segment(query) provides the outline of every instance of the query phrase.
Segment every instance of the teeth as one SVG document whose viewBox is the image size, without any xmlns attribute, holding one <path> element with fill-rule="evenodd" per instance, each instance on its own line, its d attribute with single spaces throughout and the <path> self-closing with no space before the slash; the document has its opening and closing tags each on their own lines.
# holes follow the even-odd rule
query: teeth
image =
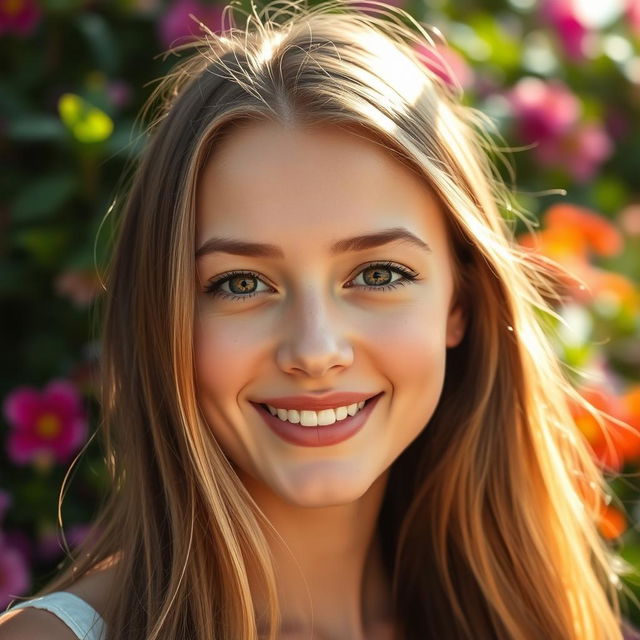
<svg viewBox="0 0 640 640">
<path fill-rule="evenodd" d="M 365 401 L 346 406 L 342 406 L 335 409 L 328 409 L 319 411 L 303 410 L 288 410 L 274 407 L 270 405 L 266 405 L 269 411 L 273 416 L 277 415 L 281 420 L 310 427 L 331 425 L 338 421 L 344 420 L 349 416 L 353 416 L 364 407 Z"/>
</svg>

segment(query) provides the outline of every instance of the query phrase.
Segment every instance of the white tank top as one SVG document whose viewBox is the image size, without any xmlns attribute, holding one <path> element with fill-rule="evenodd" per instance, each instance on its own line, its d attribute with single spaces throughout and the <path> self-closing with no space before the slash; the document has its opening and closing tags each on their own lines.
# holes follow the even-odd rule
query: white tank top
<svg viewBox="0 0 640 640">
<path fill-rule="evenodd" d="M 106 624 L 100 615 L 83 599 L 69 592 L 60 591 L 22 602 L 13 606 L 0 614 L 0 620 L 7 613 L 21 608 L 32 607 L 44 609 L 54 614 L 66 624 L 75 634 L 79 640 L 104 640 L 106 633 Z"/>
</svg>

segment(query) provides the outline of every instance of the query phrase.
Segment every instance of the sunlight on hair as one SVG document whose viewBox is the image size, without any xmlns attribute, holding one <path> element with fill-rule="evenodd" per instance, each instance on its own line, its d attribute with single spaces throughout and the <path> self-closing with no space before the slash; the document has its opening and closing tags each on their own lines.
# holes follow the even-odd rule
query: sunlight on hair
<svg viewBox="0 0 640 640">
<path fill-rule="evenodd" d="M 386 89 L 381 89 L 381 93 L 388 96 L 390 102 L 397 100 L 397 96 L 401 96 L 403 101 L 414 105 L 425 88 L 425 76 L 418 66 L 386 38 L 377 33 L 367 31 L 359 39 L 359 43 L 368 51 L 375 52 L 376 64 L 379 69 L 379 78 L 385 78 L 395 93 L 391 93 Z"/>
</svg>

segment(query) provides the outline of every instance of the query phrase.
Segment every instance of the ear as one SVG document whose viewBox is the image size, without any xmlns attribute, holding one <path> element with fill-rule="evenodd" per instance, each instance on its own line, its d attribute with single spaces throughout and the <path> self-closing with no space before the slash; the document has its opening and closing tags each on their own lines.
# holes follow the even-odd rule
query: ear
<svg viewBox="0 0 640 640">
<path fill-rule="evenodd" d="M 467 322 L 467 318 L 465 310 L 462 304 L 458 302 L 452 308 L 449 313 L 446 330 L 446 345 L 448 348 L 457 346 L 461 341 L 464 336 Z"/>
</svg>

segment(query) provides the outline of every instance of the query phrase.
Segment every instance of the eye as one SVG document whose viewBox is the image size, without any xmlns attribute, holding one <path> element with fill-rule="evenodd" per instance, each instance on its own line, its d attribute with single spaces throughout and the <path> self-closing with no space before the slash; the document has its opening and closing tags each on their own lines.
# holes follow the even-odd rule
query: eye
<svg viewBox="0 0 640 640">
<path fill-rule="evenodd" d="M 259 275 L 253 272 L 241 271 L 235 271 L 224 274 L 216 279 L 211 280 L 205 289 L 205 293 L 216 297 L 227 298 L 236 300 L 250 298 L 261 292 L 258 288 L 258 283 L 262 282 Z M 224 285 L 228 285 L 228 290 L 223 289 Z M 266 290 L 272 289 L 268 286 Z"/>
<path fill-rule="evenodd" d="M 403 286 L 417 279 L 419 274 L 411 271 L 401 265 L 388 262 L 383 263 L 376 263 L 369 265 L 362 269 L 356 277 L 350 282 L 356 282 L 356 280 L 362 276 L 363 285 L 357 284 L 369 290 L 384 290 L 393 289 L 399 286 Z M 395 280 L 392 280 L 393 274 L 401 276 Z"/>
<path fill-rule="evenodd" d="M 393 289 L 411 282 L 417 279 L 419 274 L 411 271 L 401 265 L 390 262 L 370 264 L 361 269 L 356 277 L 349 281 L 347 288 L 357 287 L 367 290 L 381 291 Z M 205 293 L 212 296 L 237 301 L 247 299 L 266 291 L 273 291 L 273 288 L 267 285 L 262 290 L 258 290 L 258 283 L 264 283 L 258 274 L 250 271 L 232 271 L 224 274 L 210 281 L 205 289 Z M 362 284 L 355 282 L 362 276 Z M 394 274 L 400 276 L 393 281 Z"/>
</svg>

